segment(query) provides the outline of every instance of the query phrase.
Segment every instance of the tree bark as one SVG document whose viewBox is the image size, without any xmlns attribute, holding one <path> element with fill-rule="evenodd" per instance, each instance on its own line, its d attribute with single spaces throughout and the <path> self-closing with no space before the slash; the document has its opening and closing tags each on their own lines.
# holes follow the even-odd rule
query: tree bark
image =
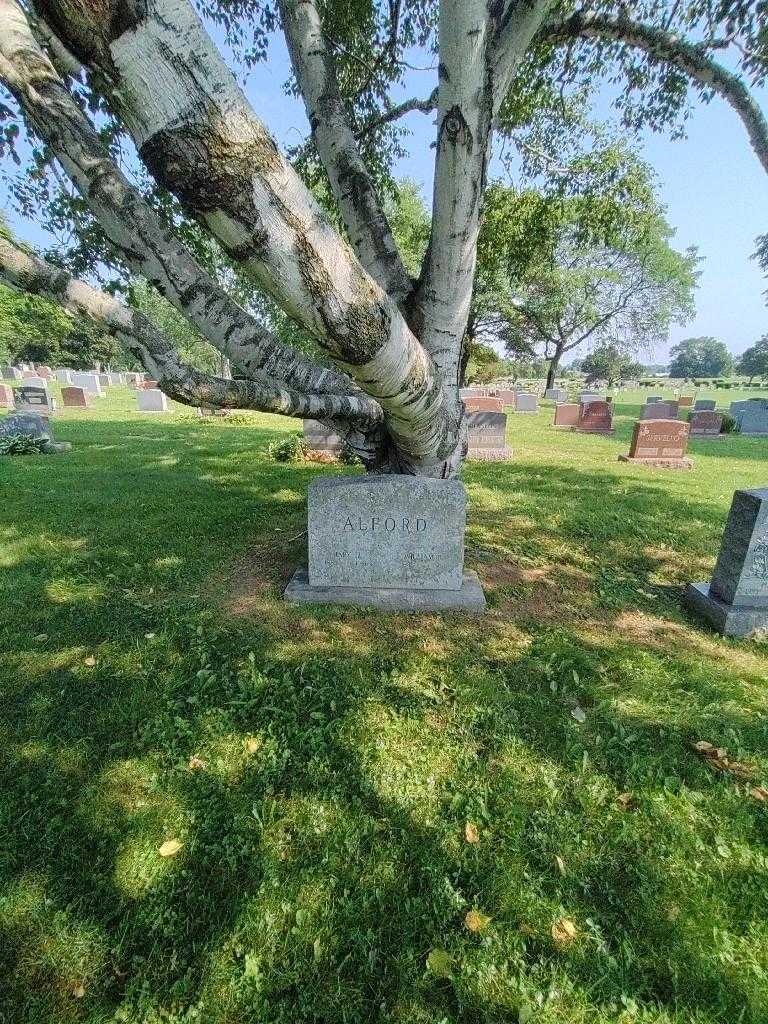
<svg viewBox="0 0 768 1024">
<path fill-rule="evenodd" d="M 98 0 L 39 0 L 47 22 L 72 52 L 113 84 L 109 95 L 151 171 L 281 306 L 316 337 L 337 365 L 382 405 L 400 472 L 445 476 L 457 471 L 461 458 L 458 413 L 449 406 L 433 361 L 408 327 L 397 306 L 365 271 L 350 248 L 332 229 L 300 179 L 254 114 L 187 0 L 156 0 L 151 5 L 119 3 L 119 17 L 106 18 Z"/>
<path fill-rule="evenodd" d="M 550 389 L 554 387 L 559 365 L 563 352 L 562 348 L 558 347 L 549 362 L 545 387 L 546 389 Z"/>
</svg>

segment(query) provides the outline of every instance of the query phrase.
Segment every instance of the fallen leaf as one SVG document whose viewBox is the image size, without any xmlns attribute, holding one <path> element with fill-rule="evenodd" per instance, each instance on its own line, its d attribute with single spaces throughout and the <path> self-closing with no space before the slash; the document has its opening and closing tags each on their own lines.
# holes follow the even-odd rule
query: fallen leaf
<svg viewBox="0 0 768 1024">
<path fill-rule="evenodd" d="M 188 764 L 188 768 L 191 770 L 198 770 L 206 768 L 206 762 L 196 755 L 194 753 L 190 758 Z"/>
<path fill-rule="evenodd" d="M 165 841 L 160 847 L 158 851 L 160 856 L 166 858 L 175 856 L 181 849 L 183 844 L 177 840 L 173 839 Z"/>
<path fill-rule="evenodd" d="M 551 934 L 557 948 L 564 948 L 571 944 L 577 938 L 578 932 L 574 922 L 567 918 L 560 918 L 552 925 Z"/>
<path fill-rule="evenodd" d="M 445 950 L 439 949 L 433 949 L 427 956 L 426 964 L 431 973 L 438 977 L 447 978 L 451 976 L 452 968 L 452 964 L 450 956 Z"/>
<path fill-rule="evenodd" d="M 586 720 L 586 715 L 584 711 L 580 706 L 575 706 L 571 711 L 571 715 L 574 720 L 580 724 L 583 724 Z"/>
<path fill-rule="evenodd" d="M 72 994 L 76 999 L 80 999 L 84 997 L 85 993 L 85 988 L 82 982 L 77 982 L 79 983 L 74 984 L 72 990 Z"/>
<path fill-rule="evenodd" d="M 748 794 L 760 802 L 764 802 L 768 801 L 768 790 L 763 787 L 751 787 Z"/>
<path fill-rule="evenodd" d="M 465 925 L 472 933 L 477 933 L 483 930 L 490 922 L 492 918 L 477 910 L 469 910 L 465 917 Z"/>
<path fill-rule="evenodd" d="M 623 810 L 632 810 L 636 805 L 636 797 L 630 792 L 625 792 L 618 795 L 616 799 L 616 803 L 619 808 Z"/>
<path fill-rule="evenodd" d="M 96 659 L 92 654 L 84 659 L 85 666 L 90 667 L 94 667 L 96 664 Z"/>
<path fill-rule="evenodd" d="M 245 747 L 247 752 L 251 754 L 255 754 L 258 750 L 260 746 L 260 743 L 258 739 L 254 737 L 250 737 L 246 740 Z"/>
<path fill-rule="evenodd" d="M 473 844 L 477 844 L 480 840 L 478 828 L 474 823 L 467 821 L 465 825 L 464 833 L 466 842 Z"/>
<path fill-rule="evenodd" d="M 561 875 L 566 876 L 566 870 L 565 863 L 563 859 L 560 855 L 555 855 L 555 862 L 559 871 Z"/>
</svg>

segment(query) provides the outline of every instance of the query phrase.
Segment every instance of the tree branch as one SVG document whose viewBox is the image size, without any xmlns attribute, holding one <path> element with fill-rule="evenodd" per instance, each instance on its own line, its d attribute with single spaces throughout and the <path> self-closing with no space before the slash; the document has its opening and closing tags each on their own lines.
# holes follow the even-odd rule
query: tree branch
<svg viewBox="0 0 768 1024">
<path fill-rule="evenodd" d="M 578 38 L 599 39 L 622 43 L 641 50 L 653 60 L 670 64 L 682 71 L 701 86 L 712 89 L 730 104 L 742 120 L 753 148 L 764 169 L 768 172 L 768 122 L 742 79 L 712 59 L 706 51 L 706 44 L 694 44 L 671 32 L 632 20 L 622 15 L 614 16 L 578 11 L 566 19 L 548 22 L 542 29 L 542 37 L 553 42 L 566 42 Z"/>
<path fill-rule="evenodd" d="M 373 181 L 360 155 L 338 84 L 333 58 L 326 43 L 318 10 L 313 0 L 279 0 L 281 18 L 295 74 L 305 105 L 315 144 L 328 176 L 350 238 L 362 265 L 398 304 L 411 292 L 412 284 L 403 264 Z"/>
<path fill-rule="evenodd" d="M 493 50 L 493 111 L 495 116 L 506 96 L 520 64 L 533 39 L 541 28 L 542 22 L 549 10 L 553 5 L 554 0 L 508 0 L 499 24 Z"/>
<path fill-rule="evenodd" d="M 301 389 L 355 394 L 358 390 L 343 376 L 312 363 L 278 339 L 225 293 L 167 227 L 112 161 L 97 134 L 33 36 L 25 15 L 15 0 L 0 0 L 0 78 L 14 94 L 26 118 L 47 144 L 94 213 L 116 251 L 135 273 L 143 275 L 216 347 L 229 357 L 246 377 L 262 371 Z"/>
<path fill-rule="evenodd" d="M 417 111 L 427 114 L 437 109 L 438 90 L 437 86 L 429 96 L 423 99 L 414 97 L 390 108 L 381 115 L 369 119 L 354 133 L 359 140 L 378 128 L 401 118 L 412 112 Z"/>
<path fill-rule="evenodd" d="M 184 404 L 226 408 L 253 409 L 296 417 L 351 421 L 361 426 L 373 427 L 382 422 L 382 410 L 378 404 L 365 396 L 310 394 L 286 387 L 266 374 L 258 372 L 252 380 L 224 379 L 203 373 L 184 363 L 171 344 L 145 315 L 126 306 L 113 297 L 73 278 L 70 274 L 27 253 L 4 238 L 0 238 L 0 279 L 14 289 L 49 298 L 71 313 L 87 317 L 109 333 L 118 337 L 130 352 L 137 357 L 166 394 Z"/>
<path fill-rule="evenodd" d="M 348 246 L 331 227 L 295 171 L 251 108 L 187 0 L 155 0 L 150 4 L 121 3 L 107 20 L 99 0 L 39 0 L 47 21 L 75 55 L 113 85 L 109 96 L 152 174 L 214 235 L 227 253 L 244 267 L 281 307 L 319 340 L 334 361 L 384 407 L 387 428 L 397 448 L 403 472 L 446 473 L 445 463 L 459 445 L 459 414 L 450 407 L 432 360 L 409 329 L 397 305 L 363 269 Z"/>
</svg>

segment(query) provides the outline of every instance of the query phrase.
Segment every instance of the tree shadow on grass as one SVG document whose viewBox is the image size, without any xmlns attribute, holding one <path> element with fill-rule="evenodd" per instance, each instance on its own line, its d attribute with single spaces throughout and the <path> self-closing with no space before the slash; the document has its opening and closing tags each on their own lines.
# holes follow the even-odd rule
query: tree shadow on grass
<svg viewBox="0 0 768 1024">
<path fill-rule="evenodd" d="M 493 609 L 483 620 L 287 607 L 279 603 L 279 569 L 243 616 L 204 612 L 191 590 L 213 574 L 212 593 L 227 596 L 222 564 L 243 557 L 231 538 L 253 529 L 268 565 L 303 552 L 284 527 L 304 515 L 300 492 L 310 475 L 256 464 L 261 476 L 203 484 L 219 454 L 197 453 L 188 466 L 153 471 L 154 495 L 141 494 L 142 517 L 129 514 L 138 496 L 122 491 L 83 505 L 73 534 L 69 498 L 54 512 L 18 494 L 17 543 L 2 592 L 17 601 L 3 628 L 4 756 L 0 792 L 7 821 L 0 853 L 6 893 L 0 905 L 6 979 L 0 1005 L 11 1020 L 100 1020 L 122 1006 L 130 1020 L 150 1019 L 159 1008 L 178 1021 L 195 1005 L 205 1021 L 506 1020 L 544 994 L 553 1019 L 616 1018 L 627 999 L 680 1020 L 758 1020 L 765 976 L 748 966 L 760 951 L 759 922 L 766 912 L 761 859 L 766 837 L 761 809 L 729 781 L 712 777 L 687 744 L 701 734 L 764 768 L 765 654 L 689 628 L 663 589 L 696 558 L 712 561 L 723 508 L 671 495 L 651 481 L 535 465 L 471 469 L 470 543 L 481 572 L 501 563 L 511 571 L 490 586 Z M 68 575 L 102 589 L 62 599 L 50 582 Z M 574 919 L 580 937 L 559 949 L 549 931 L 561 915 Z M 430 949 L 446 950 L 450 977 L 438 978 L 425 967 Z M 479 935 L 467 930 L 463 915 L 475 905 L 493 919 Z M 553 608 L 549 618 L 529 614 L 541 565 L 549 570 L 537 608 Z M 178 857 L 161 859 L 157 849 L 169 837 L 184 842 Z M 618 809 L 615 796 L 631 789 L 637 810 Z M 202 493 L 191 509 L 179 506 L 195 480 Z M 736 971 L 727 955 L 752 932 Z M 465 821 L 478 823 L 480 844 L 465 842 Z M 586 711 L 583 726 L 570 715 L 576 705 Z M 156 563 L 176 557 L 182 571 Z"/>
</svg>

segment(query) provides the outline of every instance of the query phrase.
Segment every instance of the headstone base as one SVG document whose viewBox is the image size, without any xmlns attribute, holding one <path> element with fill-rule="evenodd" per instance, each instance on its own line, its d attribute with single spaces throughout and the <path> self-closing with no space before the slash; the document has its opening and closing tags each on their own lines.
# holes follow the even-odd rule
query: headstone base
<svg viewBox="0 0 768 1024">
<path fill-rule="evenodd" d="M 463 584 L 461 590 L 416 590 L 375 588 L 310 586 L 307 568 L 302 567 L 296 570 L 284 593 L 284 600 L 293 603 L 304 603 L 350 605 L 393 611 L 423 612 L 452 610 L 470 613 L 480 613 L 485 611 L 486 605 L 484 594 L 477 574 L 471 570 L 463 573 Z"/>
<path fill-rule="evenodd" d="M 597 434 L 610 436 L 615 434 L 615 428 L 606 429 L 583 427 L 573 427 L 571 431 L 586 434 Z"/>
<path fill-rule="evenodd" d="M 477 449 L 469 449 L 467 455 L 467 460 L 472 461 L 507 461 L 513 459 L 513 450 L 510 448 L 479 448 Z"/>
<path fill-rule="evenodd" d="M 689 470 L 693 468 L 693 460 L 687 457 L 677 458 L 638 458 L 622 454 L 618 456 L 619 461 L 657 468 L 675 469 L 682 470 Z"/>
<path fill-rule="evenodd" d="M 722 635 L 741 637 L 747 636 L 757 630 L 763 629 L 768 630 L 768 607 L 752 607 L 745 605 L 730 605 L 711 593 L 707 582 L 686 585 L 683 601 L 686 605 L 705 619 Z"/>
</svg>

